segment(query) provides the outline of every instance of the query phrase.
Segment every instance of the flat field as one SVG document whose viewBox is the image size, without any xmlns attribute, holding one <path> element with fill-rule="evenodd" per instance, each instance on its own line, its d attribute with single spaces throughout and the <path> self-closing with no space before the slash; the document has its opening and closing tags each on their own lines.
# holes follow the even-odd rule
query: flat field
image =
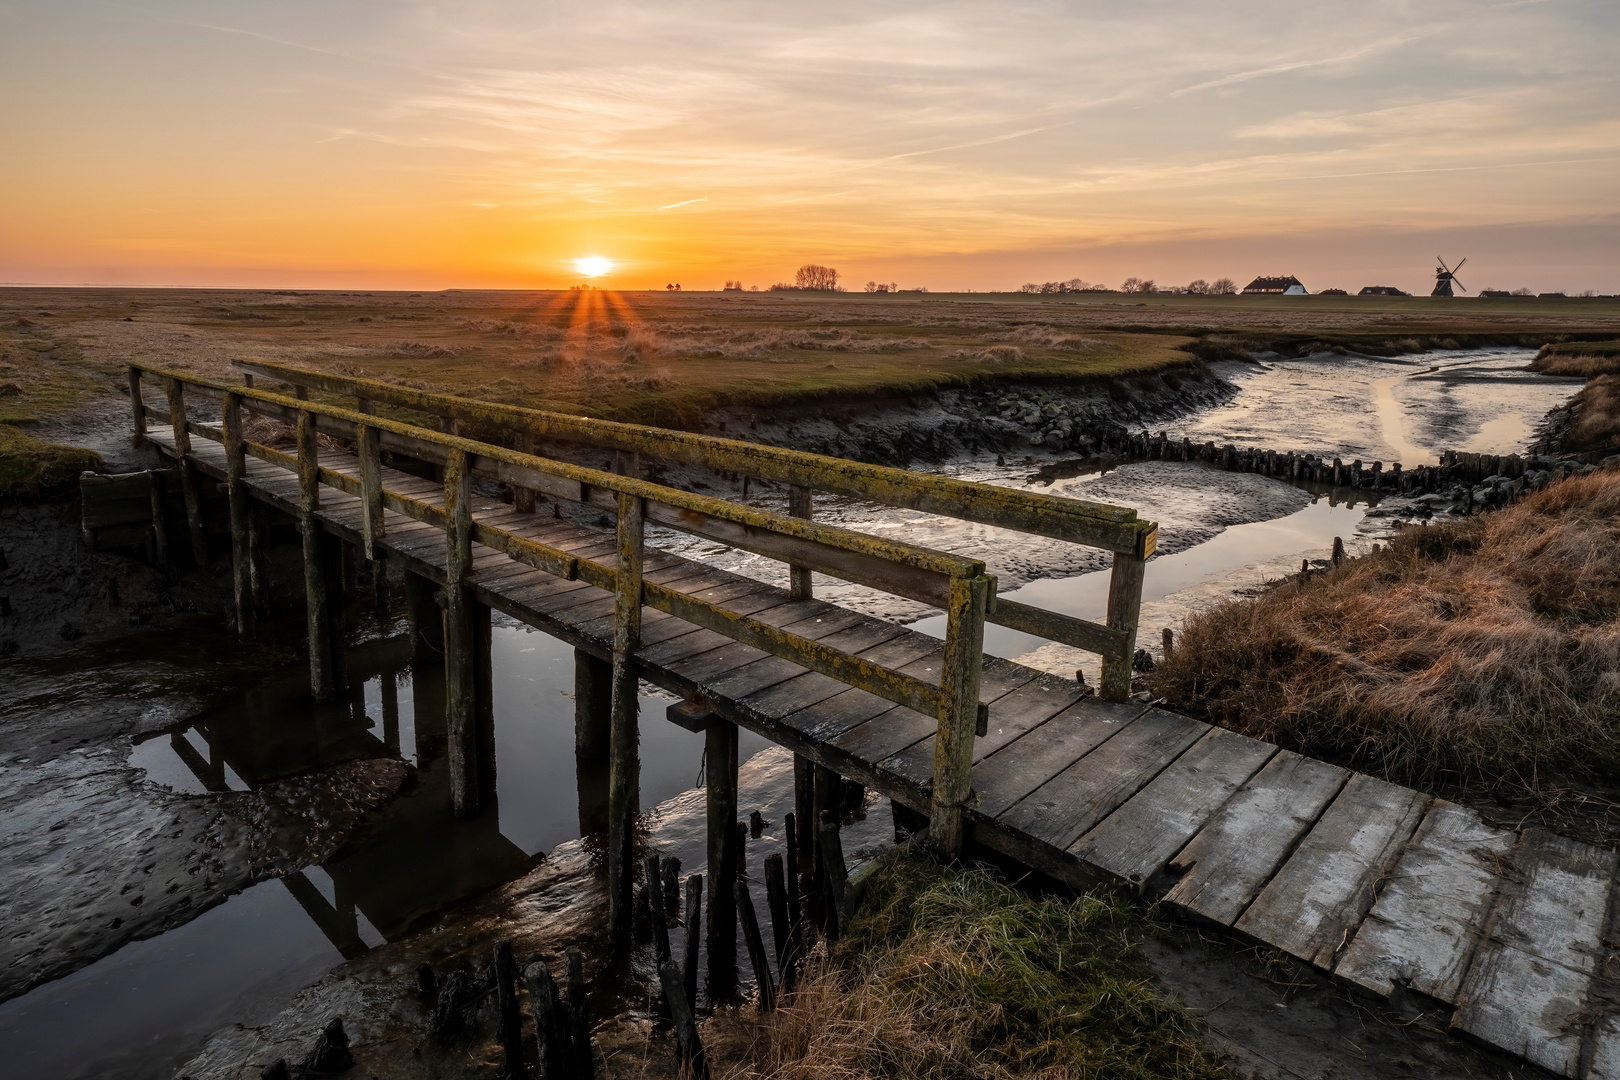
<svg viewBox="0 0 1620 1080">
<path fill-rule="evenodd" d="M 262 291 L 92 288 L 0 288 L 0 424 L 46 420 L 120 390 L 127 360 L 223 375 L 235 356 L 304 363 L 501 401 L 559 408 L 605 417 L 692 428 L 717 405 L 786 405 L 831 396 L 894 396 L 1003 380 L 1083 380 L 1127 377 L 1240 348 L 1337 346 L 1386 350 L 1503 341 L 1532 343 L 1620 334 L 1620 301 L 1316 297 L 1296 298 L 986 294 L 491 292 Z"/>
</svg>

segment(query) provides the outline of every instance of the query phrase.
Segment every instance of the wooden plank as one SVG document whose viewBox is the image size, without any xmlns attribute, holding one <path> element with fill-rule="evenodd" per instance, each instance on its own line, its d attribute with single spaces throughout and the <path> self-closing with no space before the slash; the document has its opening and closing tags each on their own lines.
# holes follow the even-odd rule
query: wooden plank
<svg viewBox="0 0 1620 1080">
<path fill-rule="evenodd" d="M 1277 750 L 1273 746 L 1221 728 L 1213 728 L 1135 795 L 1069 847 L 1069 854 L 1137 886 L 1144 886 L 1213 815 Z"/>
<path fill-rule="evenodd" d="M 1354 774 L 1281 869 L 1234 926 L 1240 932 L 1329 971 L 1334 960 L 1373 903 L 1376 888 L 1420 823 L 1429 799 L 1420 793 L 1361 774 Z"/>
<path fill-rule="evenodd" d="M 1063 852 L 1154 778 L 1210 729 L 1206 724 L 1157 709 L 1150 709 L 1135 721 L 1003 813 L 997 820 L 1003 828 L 1014 830 Z"/>
<path fill-rule="evenodd" d="M 1280 752 L 1217 813 L 1181 852 L 1171 859 L 1154 891 L 1164 892 L 1164 903 L 1170 910 L 1228 927 L 1238 919 L 1350 777 L 1349 771 L 1284 750 Z"/>
<path fill-rule="evenodd" d="M 1019 673 L 1018 683 L 1013 689 L 998 696 L 987 693 L 981 696 L 994 699 L 990 704 L 986 735 L 975 738 L 972 761 L 976 764 L 1074 705 L 1086 696 L 1076 681 L 1042 673 L 1030 678 L 1029 669 L 995 658 L 986 658 L 984 662 L 987 675 L 1005 666 Z M 926 784 L 932 774 L 935 739 L 930 735 L 920 742 L 883 760 L 883 768 L 915 784 Z"/>
<path fill-rule="evenodd" d="M 1115 703 L 1088 698 L 1066 709 L 1051 720 L 986 757 L 974 769 L 974 788 L 978 798 L 970 813 L 989 820 L 996 817 L 1106 741 L 1149 710 L 1147 705 L 1133 702 Z"/>
<path fill-rule="evenodd" d="M 747 697 L 746 706 L 751 714 L 767 720 L 780 720 L 845 693 L 855 693 L 844 683 L 820 673 L 810 672 Z M 906 630 L 897 624 L 867 618 L 853 626 L 837 632 L 835 639 L 839 647 L 856 654 L 902 636 Z M 883 708 L 890 707 L 886 701 Z"/>
<path fill-rule="evenodd" d="M 804 674 L 806 669 L 790 660 L 772 655 L 732 670 L 705 684 L 705 693 L 712 696 L 735 700 Z M 866 621 L 866 617 L 854 612 L 842 612 L 838 615 L 814 614 L 804 617 L 807 607 L 813 611 L 819 602 L 789 599 L 770 609 L 754 614 L 755 618 L 810 640 L 821 640 Z"/>
<path fill-rule="evenodd" d="M 1128 635 L 1104 625 L 1006 599 L 998 599 L 987 617 L 987 621 L 1108 657 L 1122 657 Z"/>
<path fill-rule="evenodd" d="M 1587 1001 L 1597 963 L 1609 950 L 1603 938 L 1617 854 L 1561 837 L 1540 829 L 1526 830 L 1511 858 L 1522 884 L 1505 885 L 1485 941 L 1481 944 L 1464 984 L 1451 1027 L 1489 1045 L 1512 1052 L 1560 1076 L 1574 1076 L 1579 1064 Z"/>
<path fill-rule="evenodd" d="M 1444 801 L 1435 801 L 1389 878 L 1378 886 L 1378 899 L 1339 960 L 1334 974 L 1384 997 L 1401 985 L 1447 1003 L 1455 1002 L 1493 901 L 1503 858 L 1514 848 L 1515 833 L 1486 825 L 1475 811 Z"/>
</svg>

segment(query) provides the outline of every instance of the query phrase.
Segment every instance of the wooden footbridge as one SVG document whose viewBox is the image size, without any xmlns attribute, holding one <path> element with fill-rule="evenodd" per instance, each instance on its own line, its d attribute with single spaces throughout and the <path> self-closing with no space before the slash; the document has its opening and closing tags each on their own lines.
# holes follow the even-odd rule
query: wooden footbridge
<svg viewBox="0 0 1620 1080">
<path fill-rule="evenodd" d="M 431 394 L 390 384 L 262 363 L 237 363 L 246 385 L 131 366 L 135 434 L 177 460 L 194 550 L 208 558 L 201 484 L 217 481 L 228 491 L 238 629 L 250 637 L 265 508 L 301 522 L 312 692 L 330 697 L 342 683 L 342 545 L 402 569 L 415 631 L 443 641 L 447 728 L 455 812 L 475 814 L 493 779 L 488 622 L 493 608 L 576 647 L 576 737 L 581 756 L 604 759 L 609 775 L 609 925 L 620 941 L 630 933 L 638 758 L 637 679 L 681 695 L 668 719 L 707 733 L 710 981 L 736 964 L 735 910 L 723 883 L 736 877 L 738 726 L 747 727 L 794 751 L 800 822 L 831 805 L 839 775 L 858 780 L 929 820 L 929 837 L 948 854 L 978 843 L 1077 886 L 1105 877 L 1127 881 L 1187 917 L 1274 947 L 1373 994 L 1452 1008 L 1455 1030 L 1564 1076 L 1620 1079 L 1616 854 L 1535 830 L 1498 830 L 1465 808 L 1127 699 L 1144 565 L 1157 533 L 1133 511 L 727 440 Z M 981 561 L 813 521 L 816 490 L 1109 549 L 1115 560 L 1105 625 L 1001 600 Z M 1102 654 L 1102 692 L 981 653 L 985 620 Z M 948 624 L 943 641 L 814 598 L 812 571 L 943 608 Z M 788 563 L 790 586 L 780 588 L 661 551 L 643 542 L 648 521 Z M 788 516 L 643 479 L 652 460 L 787 485 Z M 244 437 L 245 415 L 288 424 L 293 453 Z M 614 454 L 615 471 L 589 468 L 552 455 L 561 447 Z M 162 386 L 161 405 L 142 398 L 150 382 Z"/>
</svg>

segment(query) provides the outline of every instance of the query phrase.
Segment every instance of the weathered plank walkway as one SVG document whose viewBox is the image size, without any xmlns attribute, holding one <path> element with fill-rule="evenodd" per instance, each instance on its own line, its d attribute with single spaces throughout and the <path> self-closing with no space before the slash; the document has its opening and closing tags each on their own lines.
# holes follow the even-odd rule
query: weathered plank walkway
<svg viewBox="0 0 1620 1080">
<path fill-rule="evenodd" d="M 1487 825 L 1471 810 L 1147 705 L 1097 699 L 1072 681 L 985 656 L 978 691 L 989 717 L 972 748 L 971 795 L 965 805 L 967 838 L 1072 884 L 1122 878 L 1185 917 L 1269 945 L 1377 995 L 1415 995 L 1453 1008 L 1454 1030 L 1563 1076 L 1620 1080 L 1620 1012 L 1612 942 L 1620 940 L 1617 855 L 1534 829 L 1512 832 Z M 930 812 L 938 719 L 652 607 L 642 609 L 634 673 L 923 814 Z M 648 547 L 641 567 L 645 582 L 674 586 L 740 615 L 937 684 L 946 644 L 933 637 Z M 480 602 L 605 660 L 615 656 L 615 592 L 555 575 L 474 542 L 470 573 L 461 579 Z M 410 572 L 439 583 L 453 582 L 443 528 L 385 510 L 380 532 L 366 524 L 362 499 L 325 488 L 316 517 L 322 529 L 352 544 L 376 543 Z M 473 497 L 471 519 L 577 556 L 616 565 L 615 533 Z M 300 514 L 300 479 L 284 467 L 249 458 L 242 481 L 252 497 L 290 515 Z M 441 483 L 383 468 L 383 489 L 446 506 Z M 229 475 L 225 446 L 199 440 L 190 447 L 192 467 L 220 481 Z M 361 461 L 347 450 L 323 449 L 320 468 L 360 482 Z M 146 434 L 166 454 L 177 453 L 171 428 L 152 426 Z"/>
</svg>

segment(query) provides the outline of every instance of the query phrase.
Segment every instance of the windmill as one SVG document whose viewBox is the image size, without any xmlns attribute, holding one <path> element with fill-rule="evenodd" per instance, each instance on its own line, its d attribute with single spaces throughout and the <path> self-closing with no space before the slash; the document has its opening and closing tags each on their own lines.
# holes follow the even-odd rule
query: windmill
<svg viewBox="0 0 1620 1080">
<path fill-rule="evenodd" d="M 1430 296 L 1435 297 L 1454 297 L 1453 286 L 1463 290 L 1467 291 L 1455 277 L 1456 273 L 1466 261 L 1466 257 L 1454 267 L 1448 268 L 1443 259 L 1437 258 L 1438 266 L 1436 270 L 1436 284 Z"/>
</svg>

